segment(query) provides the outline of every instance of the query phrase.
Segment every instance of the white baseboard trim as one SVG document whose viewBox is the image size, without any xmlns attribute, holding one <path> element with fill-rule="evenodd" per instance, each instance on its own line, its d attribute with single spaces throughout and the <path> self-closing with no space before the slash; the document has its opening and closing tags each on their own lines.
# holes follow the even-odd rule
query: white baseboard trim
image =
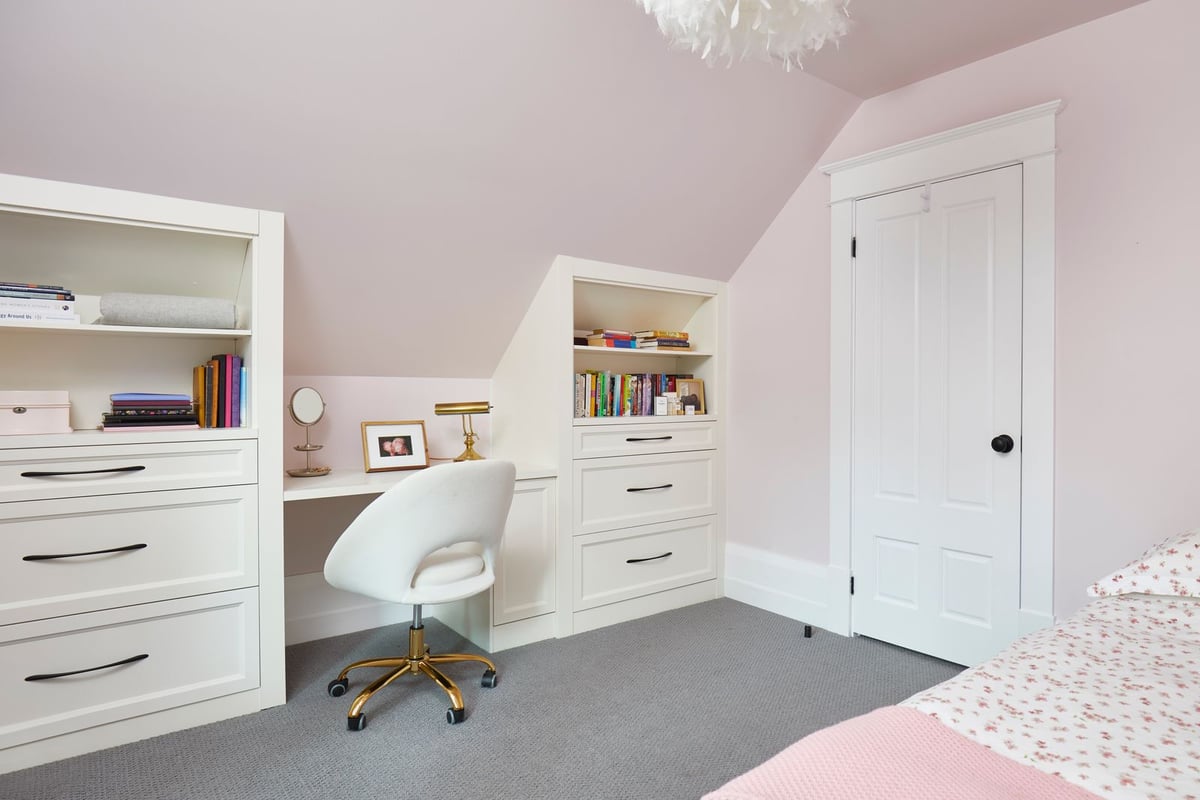
<svg viewBox="0 0 1200 800">
<path fill-rule="evenodd" d="M 336 589 L 328 585 L 322 573 L 309 573 L 285 577 L 285 643 L 289 645 L 397 623 L 411 622 L 412 606 L 384 602 Z"/>
<path fill-rule="evenodd" d="M 725 596 L 842 635 L 849 635 L 849 572 L 844 568 L 785 557 L 755 548 L 727 542 L 725 556 Z"/>
</svg>

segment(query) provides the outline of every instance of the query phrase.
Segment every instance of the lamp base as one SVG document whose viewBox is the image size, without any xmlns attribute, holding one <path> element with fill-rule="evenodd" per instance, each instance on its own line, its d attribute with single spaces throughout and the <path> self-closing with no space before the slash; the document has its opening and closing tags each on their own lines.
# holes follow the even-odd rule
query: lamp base
<svg viewBox="0 0 1200 800">
<path fill-rule="evenodd" d="M 453 459 L 455 462 L 479 460 L 485 460 L 485 457 L 474 450 L 469 444 L 462 454 Z"/>
</svg>

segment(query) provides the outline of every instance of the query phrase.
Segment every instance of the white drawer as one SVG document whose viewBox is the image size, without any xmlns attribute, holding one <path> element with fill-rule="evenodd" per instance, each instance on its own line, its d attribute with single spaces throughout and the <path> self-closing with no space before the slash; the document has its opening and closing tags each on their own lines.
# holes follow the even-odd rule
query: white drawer
<svg viewBox="0 0 1200 800">
<path fill-rule="evenodd" d="M 712 421 L 689 422 L 628 425 L 597 425 L 593 426 L 579 425 L 573 428 L 574 458 L 587 458 L 711 449 L 716 448 L 716 423 Z"/>
<path fill-rule="evenodd" d="M 249 589 L 0 627 L 0 691 L 5 699 L 0 705 L 0 748 L 257 687 L 259 683 L 257 651 L 257 590 Z M 70 672 L 79 674 L 29 681 L 29 677 Z M 145 657 L 122 665 L 110 666 L 139 656 Z"/>
<path fill-rule="evenodd" d="M 224 440 L 187 443 L 120 444 L 0 450 L 0 502 L 5 502 L 187 488 L 257 483 L 256 440 Z"/>
<path fill-rule="evenodd" d="M 716 578 L 716 534 L 714 517 L 696 519 L 578 537 L 574 538 L 574 611 L 590 608 Z"/>
<path fill-rule="evenodd" d="M 0 625 L 257 584 L 257 493 L 254 485 L 0 504 Z"/>
<path fill-rule="evenodd" d="M 574 534 L 581 534 L 715 513 L 715 459 L 713 450 L 684 453 L 575 461 L 574 466 L 573 510 Z"/>
</svg>

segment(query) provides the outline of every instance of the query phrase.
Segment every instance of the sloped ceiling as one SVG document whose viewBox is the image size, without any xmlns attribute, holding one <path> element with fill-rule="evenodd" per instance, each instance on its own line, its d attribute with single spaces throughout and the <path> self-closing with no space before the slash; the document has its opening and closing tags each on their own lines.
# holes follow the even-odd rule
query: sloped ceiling
<svg viewBox="0 0 1200 800">
<path fill-rule="evenodd" d="M 289 374 L 426 377 L 488 377 L 554 256 L 561 253 L 707 277 L 729 278 L 862 99 L 1142 1 L 1133 0 L 851 0 L 854 29 L 838 48 L 827 48 L 809 59 L 803 74 L 756 62 L 709 69 L 690 54 L 672 53 L 635 0 L 458 0 L 454 2 L 229 0 L 0 1 L 0 171 L 283 211 L 287 215 L 285 371 Z"/>
<path fill-rule="evenodd" d="M 283 211 L 286 215 L 286 370 L 288 374 L 488 377 L 556 253 L 718 278 L 730 276 L 860 100 L 818 79 L 757 63 L 715 69 L 667 49 L 654 24 L 632 0 L 469 0 L 435 3 L 358 0 L 354 2 L 83 2 L 0 3 L 0 171 Z"/>
</svg>

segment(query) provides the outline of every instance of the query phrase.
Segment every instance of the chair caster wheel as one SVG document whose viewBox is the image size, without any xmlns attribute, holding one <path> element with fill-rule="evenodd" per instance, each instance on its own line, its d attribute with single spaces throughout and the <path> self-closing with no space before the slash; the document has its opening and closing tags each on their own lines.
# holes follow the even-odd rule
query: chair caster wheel
<svg viewBox="0 0 1200 800">
<path fill-rule="evenodd" d="M 366 728 L 367 722 L 366 714 L 360 714 L 356 716 L 348 716 L 347 721 L 347 727 L 349 731 L 360 731 Z"/>
<path fill-rule="evenodd" d="M 481 681 L 481 687 L 486 688 L 494 688 L 498 682 L 498 676 L 495 670 L 491 669 L 487 669 L 483 674 Z"/>
<path fill-rule="evenodd" d="M 460 709 L 449 708 L 446 714 L 446 719 L 449 724 L 457 724 L 462 722 L 465 717 L 465 710 L 460 708 Z"/>
<path fill-rule="evenodd" d="M 343 695 L 347 692 L 348 686 L 348 679 L 343 678 L 339 680 L 334 680 L 329 683 L 327 687 L 328 694 L 332 697 L 338 697 Z"/>
</svg>

